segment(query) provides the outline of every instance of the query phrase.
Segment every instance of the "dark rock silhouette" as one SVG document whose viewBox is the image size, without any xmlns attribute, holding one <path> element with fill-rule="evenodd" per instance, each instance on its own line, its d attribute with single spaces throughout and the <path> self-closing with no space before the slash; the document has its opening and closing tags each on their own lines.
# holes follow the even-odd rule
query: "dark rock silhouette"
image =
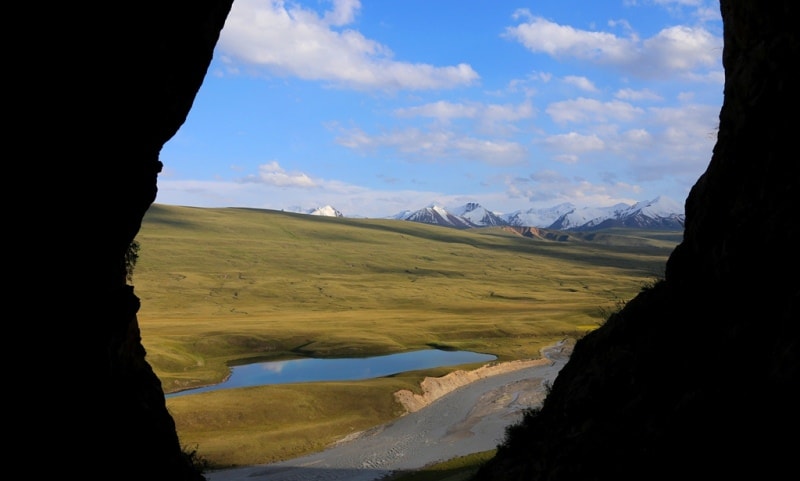
<svg viewBox="0 0 800 481">
<path fill-rule="evenodd" d="M 9 41 L 6 114 L 6 189 L 8 281 L 7 350 L 13 353 L 6 407 L 11 422 L 6 440 L 11 449 L 9 470 L 34 479 L 133 480 L 203 480 L 180 444 L 160 383 L 145 359 L 136 317 L 140 301 L 126 281 L 125 253 L 139 229 L 144 214 L 156 197 L 160 150 L 184 122 L 204 78 L 232 0 L 143 0 L 134 2 L 14 2 L 4 7 Z"/>
<path fill-rule="evenodd" d="M 6 143 L 6 349 L 11 355 L 6 398 L 8 463 L 39 480 L 75 476 L 85 480 L 202 480 L 180 443 L 159 382 L 147 362 L 136 319 L 139 301 L 125 277 L 125 254 L 156 194 L 160 148 L 181 127 L 203 80 L 232 0 L 144 0 L 136 2 L 74 3 L 13 2 L 4 8 L 7 26 Z M 772 479 L 796 471 L 798 412 L 798 185 L 800 181 L 794 135 L 798 130 L 798 1 L 723 0 L 726 83 L 717 144 L 709 166 L 687 197 L 685 238 L 669 258 L 664 281 L 644 291 L 600 328 L 580 340 L 541 409 L 511 431 L 496 457 L 478 473 L 481 480 L 507 480 L 743 478 Z"/>
<path fill-rule="evenodd" d="M 577 343 L 570 360 L 558 376 L 540 411 L 531 411 L 523 422 L 509 430 L 495 457 L 480 470 L 477 480 L 576 480 L 779 479 L 797 470 L 799 412 L 798 345 L 800 283 L 795 274 L 800 266 L 798 219 L 800 173 L 794 139 L 800 123 L 794 113 L 798 107 L 798 27 L 800 2 L 723 0 L 725 89 L 717 142 L 708 168 L 693 187 L 686 202 L 686 223 L 683 241 L 669 257 L 664 280 L 644 290 L 604 324 Z"/>
</svg>

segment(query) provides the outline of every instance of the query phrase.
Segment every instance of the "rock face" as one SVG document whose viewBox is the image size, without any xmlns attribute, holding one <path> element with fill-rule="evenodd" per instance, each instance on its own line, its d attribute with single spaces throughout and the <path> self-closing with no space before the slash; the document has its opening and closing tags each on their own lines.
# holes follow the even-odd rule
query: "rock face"
<svg viewBox="0 0 800 481">
<path fill-rule="evenodd" d="M 695 184 L 687 200 L 684 239 L 669 258 L 664 280 L 639 294 L 599 328 L 577 342 L 568 364 L 562 369 L 541 409 L 528 415 L 523 423 L 510 429 L 495 458 L 481 469 L 478 480 L 574 480 L 777 479 L 796 471 L 800 409 L 798 359 L 800 282 L 797 277 L 800 257 L 798 219 L 800 172 L 794 136 L 800 127 L 797 59 L 800 3 L 794 1 L 724 0 L 720 2 L 724 26 L 723 61 L 726 77 L 717 143 L 707 170 Z"/>
<path fill-rule="evenodd" d="M 9 45 L 7 61 L 14 73 L 7 76 L 5 191 L 7 278 L 6 299 L 13 300 L 6 316 L 6 351 L 13 353 L 6 408 L 11 424 L 6 439 L 11 448 L 10 468 L 41 480 L 71 477 L 87 480 L 203 480 L 180 443 L 159 382 L 146 360 L 137 325 L 138 298 L 126 281 L 125 253 L 139 229 L 144 214 L 155 199 L 160 150 L 184 122 L 204 78 L 232 0 L 143 0 L 134 2 L 14 2 L 4 7 L 4 18 L 16 41 Z"/>
<path fill-rule="evenodd" d="M 417 394 L 409 390 L 401 390 L 394 393 L 395 399 L 405 408 L 406 412 L 416 412 L 443 396 L 459 388 L 477 380 L 487 377 L 529 367 L 545 365 L 552 363 L 547 358 L 542 358 L 533 360 L 520 360 L 488 365 L 470 371 L 458 370 L 441 377 L 425 377 L 420 386 L 423 393 Z"/>
<path fill-rule="evenodd" d="M 74 3 L 12 2 L 3 9 L 12 38 L 7 49 L 5 148 L 6 351 L 12 353 L 6 395 L 8 461 L 40 480 L 74 476 L 86 480 L 203 480 L 181 446 L 158 379 L 148 365 L 137 325 L 138 298 L 126 281 L 125 254 L 156 194 L 160 149 L 183 123 L 205 75 L 232 0 L 143 0 L 136 2 Z M 794 141 L 798 126 L 798 28 L 800 3 L 795 0 L 723 0 L 726 83 L 717 144 L 709 166 L 687 198 L 685 238 L 668 261 L 665 281 L 643 292 L 600 328 L 579 341 L 540 410 L 511 431 L 495 457 L 478 475 L 483 480 L 747 478 L 771 479 L 796 470 L 798 414 L 798 231 L 798 164 Z"/>
</svg>

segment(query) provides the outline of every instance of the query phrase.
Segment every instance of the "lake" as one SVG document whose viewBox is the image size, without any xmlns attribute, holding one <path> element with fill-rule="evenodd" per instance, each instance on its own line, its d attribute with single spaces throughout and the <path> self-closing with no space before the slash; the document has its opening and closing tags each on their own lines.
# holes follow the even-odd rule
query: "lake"
<svg viewBox="0 0 800 481">
<path fill-rule="evenodd" d="M 372 357 L 327 359 L 307 358 L 279 361 L 263 362 L 234 366 L 228 380 L 218 384 L 169 394 L 166 397 L 171 397 L 225 389 L 264 385 L 309 382 L 360 380 L 387 376 L 415 370 L 480 362 L 487 362 L 497 359 L 494 355 L 465 351 L 448 351 L 436 349 L 429 349 L 404 353 Z"/>
</svg>

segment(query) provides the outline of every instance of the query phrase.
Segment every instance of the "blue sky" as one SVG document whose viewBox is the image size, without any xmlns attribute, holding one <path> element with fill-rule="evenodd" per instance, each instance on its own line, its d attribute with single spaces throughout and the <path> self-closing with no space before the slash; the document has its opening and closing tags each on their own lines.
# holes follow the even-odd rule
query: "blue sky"
<svg viewBox="0 0 800 481">
<path fill-rule="evenodd" d="M 580 207 L 597 207 L 668 197 L 682 203 L 711 158 L 723 98 L 722 27 L 718 1 L 694 0 L 363 0 L 234 0 L 206 77 L 183 127 L 160 151 L 164 168 L 159 177 L 157 203 L 206 207 L 248 207 L 297 211 L 330 205 L 349 217 L 388 217 L 406 209 L 417 210 L 433 203 L 452 208 L 473 201 L 502 214 L 570 202 Z"/>
</svg>

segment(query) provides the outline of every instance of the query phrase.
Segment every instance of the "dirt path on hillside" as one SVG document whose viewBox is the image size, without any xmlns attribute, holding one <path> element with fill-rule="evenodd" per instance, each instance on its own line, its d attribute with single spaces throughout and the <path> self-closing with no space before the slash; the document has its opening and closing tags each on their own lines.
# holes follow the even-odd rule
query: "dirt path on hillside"
<svg viewBox="0 0 800 481">
<path fill-rule="evenodd" d="M 518 421 L 526 408 L 539 406 L 544 398 L 548 383 L 552 382 L 569 357 L 570 351 L 566 344 L 562 343 L 542 350 L 544 359 L 534 362 L 500 363 L 492 370 L 489 365 L 481 370 L 456 373 L 429 382 L 422 395 L 395 393 L 411 412 L 394 421 L 348 437 L 325 451 L 277 463 L 210 472 L 205 476 L 210 481 L 375 481 L 399 470 L 412 470 L 463 455 L 494 449 L 502 440 L 507 426 Z"/>
</svg>

